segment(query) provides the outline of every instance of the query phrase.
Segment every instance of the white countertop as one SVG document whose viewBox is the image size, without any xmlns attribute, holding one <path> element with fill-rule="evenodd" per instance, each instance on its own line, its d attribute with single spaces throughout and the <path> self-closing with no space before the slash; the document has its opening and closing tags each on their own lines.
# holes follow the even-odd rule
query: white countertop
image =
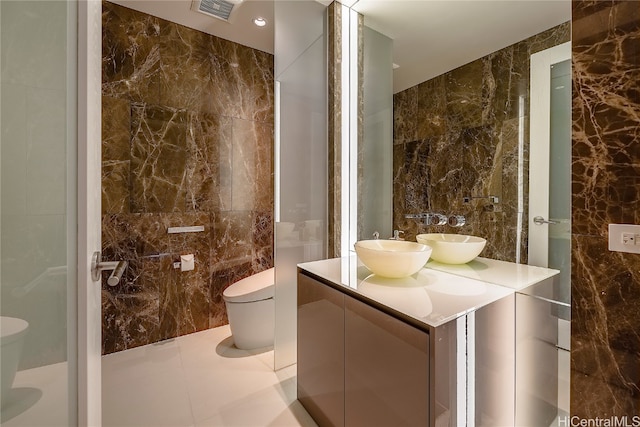
<svg viewBox="0 0 640 427">
<path fill-rule="evenodd" d="M 359 260 L 355 254 L 347 257 L 303 263 L 299 267 L 340 287 L 348 288 L 351 293 L 359 294 L 433 327 L 439 326 L 507 296 L 532 286 L 559 273 L 555 270 L 482 258 L 463 265 L 448 265 L 432 261 L 424 268 L 412 276 L 401 279 L 389 279 L 372 274 Z"/>
<path fill-rule="evenodd" d="M 348 288 L 350 292 L 363 296 L 432 327 L 437 327 L 466 314 L 514 293 L 514 289 L 429 268 L 424 268 L 416 274 L 402 279 L 390 279 L 374 275 L 360 263 L 356 255 L 346 257 L 298 264 L 300 268 L 314 275 L 333 283 L 338 287 Z"/>
<path fill-rule="evenodd" d="M 432 260 L 427 263 L 426 268 L 441 271 L 459 276 L 488 282 L 494 284 L 507 287 L 518 291 L 527 288 L 555 275 L 559 274 L 558 270 L 490 259 L 478 257 L 467 264 L 455 265 L 444 264 Z"/>
</svg>

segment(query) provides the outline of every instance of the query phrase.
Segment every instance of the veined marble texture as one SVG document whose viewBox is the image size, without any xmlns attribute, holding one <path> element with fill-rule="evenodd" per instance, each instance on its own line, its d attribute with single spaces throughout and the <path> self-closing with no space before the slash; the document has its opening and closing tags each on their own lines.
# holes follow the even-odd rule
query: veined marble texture
<svg viewBox="0 0 640 427">
<path fill-rule="evenodd" d="M 121 284 L 112 288 L 103 283 L 103 353 L 109 353 L 186 334 L 227 323 L 222 291 L 237 280 L 271 267 L 273 261 L 273 56 L 104 1 L 103 6 L 103 115 L 102 221 L 103 259 L 108 260 L 126 259 L 131 263 Z M 195 254 L 195 271 L 183 272 L 173 266 L 182 254 Z M 202 225 L 206 229 L 200 233 L 167 234 L 167 227 Z"/>
<path fill-rule="evenodd" d="M 519 110 L 519 101 L 522 96 L 527 106 L 529 95 L 529 58 L 531 54 L 568 41 L 570 37 L 570 23 L 565 23 L 394 95 L 394 229 L 404 230 L 407 239 L 413 239 L 418 233 L 436 232 L 471 234 L 487 238 L 487 244 L 482 256 L 508 261 L 516 261 L 519 218 L 523 218 L 524 228 L 520 230 L 521 263 L 527 261 L 527 232 L 526 228 L 528 176 L 528 111 Z M 464 215 L 467 221 L 462 228 L 424 226 L 415 219 L 405 219 L 404 215 L 424 212 Z M 525 190 L 523 211 L 518 209 L 518 139 L 521 132 L 524 136 L 523 182 Z M 493 203 L 487 198 L 464 203 L 463 198 L 467 196 L 491 196 L 499 196 L 499 203 Z M 520 129 L 520 117 L 524 121 L 524 128 Z"/>
<path fill-rule="evenodd" d="M 571 414 L 583 418 L 640 415 L 640 255 L 608 251 L 608 223 L 640 223 L 639 197 L 640 191 L 640 8 L 637 1 L 573 1 L 572 44 L 573 65 L 572 202 L 572 334 Z"/>
<path fill-rule="evenodd" d="M 342 51 L 341 47 L 342 41 L 342 5 L 338 2 L 333 2 L 327 7 L 328 55 L 328 141 L 328 166 L 329 170 L 328 179 L 328 257 L 340 256 L 341 213 L 341 199 L 342 195 L 341 180 L 341 169 L 342 161 L 341 152 L 342 92 L 342 75 L 341 71 L 342 61 Z"/>
</svg>

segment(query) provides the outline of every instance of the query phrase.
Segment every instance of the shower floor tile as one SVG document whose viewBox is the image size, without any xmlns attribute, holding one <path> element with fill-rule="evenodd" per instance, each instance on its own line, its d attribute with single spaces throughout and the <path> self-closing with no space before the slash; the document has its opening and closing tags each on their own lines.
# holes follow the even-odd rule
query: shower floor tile
<svg viewBox="0 0 640 427">
<path fill-rule="evenodd" d="M 273 371 L 273 350 L 244 351 L 233 347 L 229 327 L 223 326 L 159 343 L 136 348 L 104 356 L 102 360 L 103 408 L 103 423 L 104 427 L 131 426 L 300 426 L 306 427 L 316 425 L 296 399 L 296 373 L 295 366 L 283 369 L 277 372 Z"/>
</svg>

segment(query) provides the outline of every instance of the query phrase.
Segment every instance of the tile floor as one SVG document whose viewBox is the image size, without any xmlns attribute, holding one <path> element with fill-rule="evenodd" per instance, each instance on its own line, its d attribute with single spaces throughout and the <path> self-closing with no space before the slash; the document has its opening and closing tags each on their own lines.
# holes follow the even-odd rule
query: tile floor
<svg viewBox="0 0 640 427">
<path fill-rule="evenodd" d="M 229 326 L 225 326 L 150 345 L 103 356 L 102 360 L 103 406 L 103 427 L 144 426 L 239 426 L 248 427 L 279 426 L 317 426 L 296 399 L 296 371 L 294 366 L 283 369 L 277 372 L 273 372 L 273 351 L 244 351 L 233 348 Z"/>
<path fill-rule="evenodd" d="M 7 403 L 0 412 L 0 426 L 5 427 L 69 427 L 68 377 L 68 364 L 63 362 L 31 369 L 19 371 L 16 375 Z"/>
<path fill-rule="evenodd" d="M 233 348 L 229 326 L 224 326 L 159 343 L 136 348 L 102 357 L 103 410 L 103 427 L 205 426 L 230 427 L 298 426 L 311 427 L 317 426 L 296 399 L 296 366 L 273 372 L 273 351 L 244 351 Z M 0 423 L 3 427 L 48 426 L 68 426 L 67 402 L 66 397 L 67 363 L 61 363 L 18 372 L 12 392 L 18 403 L 5 406 L 0 413 Z M 568 390 L 569 378 L 561 376 L 561 387 Z M 551 425 L 560 426 L 559 417 Z M 563 363 L 568 367 L 568 355 Z"/>
</svg>

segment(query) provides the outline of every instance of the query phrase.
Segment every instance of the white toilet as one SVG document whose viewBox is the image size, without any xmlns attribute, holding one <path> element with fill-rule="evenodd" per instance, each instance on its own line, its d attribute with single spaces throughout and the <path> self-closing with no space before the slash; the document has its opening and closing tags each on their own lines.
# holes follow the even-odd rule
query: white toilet
<svg viewBox="0 0 640 427">
<path fill-rule="evenodd" d="M 8 402 L 9 391 L 11 390 L 19 362 L 24 339 L 29 325 L 25 320 L 11 317 L 0 316 L 0 342 L 1 364 L 1 375 L 0 379 L 1 385 L 1 399 L 0 406 L 4 406 Z"/>
<path fill-rule="evenodd" d="M 237 348 L 246 350 L 272 346 L 274 341 L 275 315 L 275 308 L 274 297 L 275 293 L 274 278 L 274 267 L 236 282 L 223 291 L 223 295 L 234 343 Z"/>
</svg>

